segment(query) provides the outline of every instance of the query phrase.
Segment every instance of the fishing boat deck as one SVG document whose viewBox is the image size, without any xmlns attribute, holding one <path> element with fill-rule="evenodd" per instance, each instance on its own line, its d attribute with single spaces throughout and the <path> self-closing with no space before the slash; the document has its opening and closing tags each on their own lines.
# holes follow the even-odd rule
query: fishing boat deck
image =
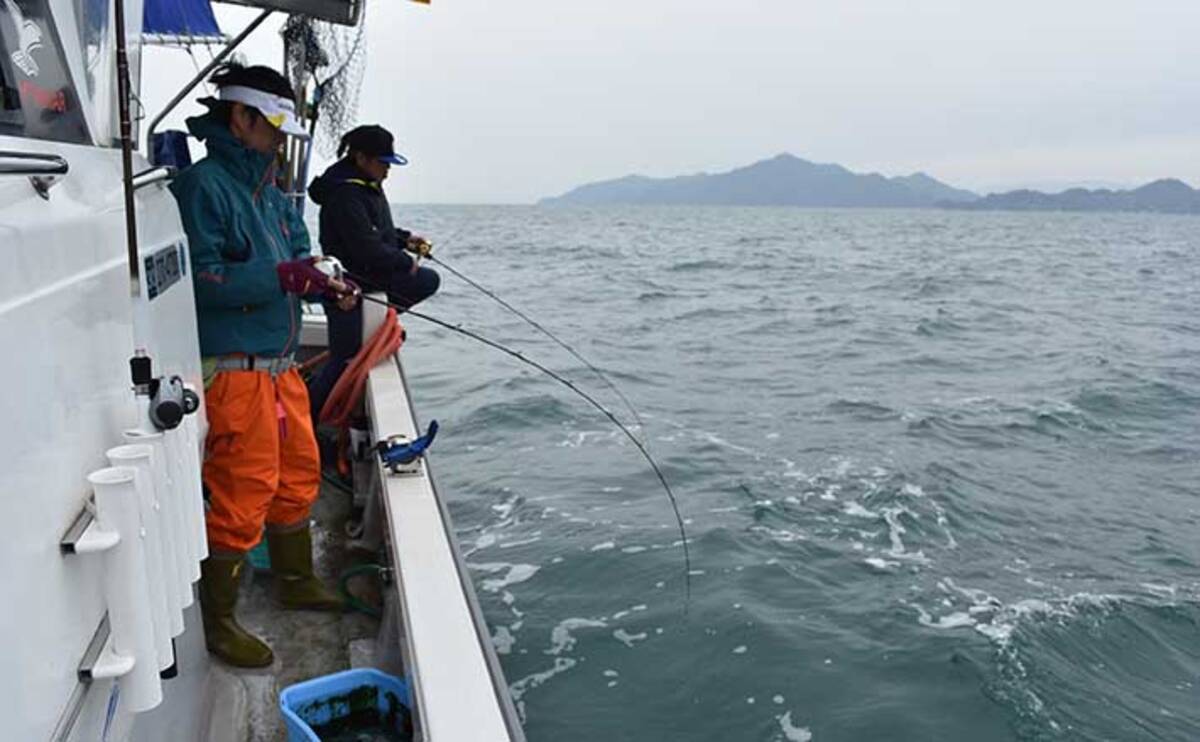
<svg viewBox="0 0 1200 742">
<path fill-rule="evenodd" d="M 237 670 L 213 659 L 209 683 L 209 740 L 246 740 L 250 742 L 283 742 L 287 737 L 278 706 L 279 692 L 290 684 L 357 666 L 376 664 L 372 654 L 380 620 L 355 611 L 342 614 L 283 610 L 273 598 L 270 574 L 258 569 L 246 569 L 238 612 L 240 622 L 249 630 L 264 639 L 275 650 L 276 662 L 263 670 Z M 355 556 L 348 551 L 344 527 L 351 516 L 351 495 L 325 482 L 313 511 L 314 565 L 319 578 L 334 586 L 343 570 L 354 563 Z M 355 582 L 355 593 L 361 595 L 367 581 Z"/>
<path fill-rule="evenodd" d="M 369 575 L 353 580 L 350 590 L 371 605 L 385 604 L 382 620 L 358 613 L 335 614 L 281 610 L 273 599 L 269 574 L 248 569 L 237 616 L 246 628 L 265 639 L 275 651 L 275 665 L 260 671 L 234 669 L 209 659 L 205 742 L 236 740 L 275 742 L 287 739 L 278 706 L 279 691 L 291 684 L 353 667 L 374 667 L 407 679 L 411 685 L 418 737 L 451 741 L 480 739 L 522 741 L 524 737 L 466 569 L 456 543 L 445 503 L 438 494 L 426 461 L 422 459 L 411 472 L 390 475 L 376 462 L 369 487 L 381 501 L 382 541 L 395 582 L 385 586 Z M 363 554 L 350 548 L 345 527 L 354 514 L 352 494 L 325 481 L 313 510 L 314 562 L 318 576 L 332 586 L 347 568 L 363 561 L 382 563 L 384 555 Z M 399 354 L 375 366 L 367 380 L 365 405 L 374 441 L 400 434 L 414 439 L 418 432 Z M 303 344 L 311 349 L 324 346 L 324 318 L 306 317 Z M 367 310 L 365 324 L 369 329 L 386 320 L 384 312 Z"/>
</svg>

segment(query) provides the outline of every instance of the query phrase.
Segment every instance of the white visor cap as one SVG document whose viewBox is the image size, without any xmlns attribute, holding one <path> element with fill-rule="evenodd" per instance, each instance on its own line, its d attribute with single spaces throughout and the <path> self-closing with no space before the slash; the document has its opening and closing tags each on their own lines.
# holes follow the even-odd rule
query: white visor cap
<svg viewBox="0 0 1200 742">
<path fill-rule="evenodd" d="M 219 99 L 223 101 L 238 102 L 259 110 L 270 124 L 286 134 L 307 140 L 310 135 L 305 130 L 295 113 L 295 105 L 292 99 L 275 95 L 258 89 L 244 86 L 226 86 L 219 89 Z"/>
</svg>

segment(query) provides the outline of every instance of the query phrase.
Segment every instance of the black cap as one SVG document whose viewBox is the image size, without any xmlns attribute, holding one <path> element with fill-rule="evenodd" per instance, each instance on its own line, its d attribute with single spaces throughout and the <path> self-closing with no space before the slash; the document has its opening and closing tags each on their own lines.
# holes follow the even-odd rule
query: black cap
<svg viewBox="0 0 1200 742">
<path fill-rule="evenodd" d="M 383 162 L 395 165 L 408 165 L 408 160 L 394 151 L 394 137 L 387 129 L 377 125 L 362 125 L 348 132 L 343 136 L 339 148 L 339 155 L 344 154 L 347 150 L 374 157 Z"/>
</svg>

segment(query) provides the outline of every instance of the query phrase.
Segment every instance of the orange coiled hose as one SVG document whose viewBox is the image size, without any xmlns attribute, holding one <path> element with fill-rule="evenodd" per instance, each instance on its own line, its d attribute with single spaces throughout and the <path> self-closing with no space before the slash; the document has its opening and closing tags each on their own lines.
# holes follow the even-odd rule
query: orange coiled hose
<svg viewBox="0 0 1200 742">
<path fill-rule="evenodd" d="M 399 322 L 397 311 L 389 309 L 384 321 L 348 364 L 331 391 L 320 412 L 320 421 L 345 431 L 348 427 L 350 419 L 360 404 L 364 393 L 367 379 L 372 368 L 399 349 L 405 338 L 405 330 Z"/>
</svg>

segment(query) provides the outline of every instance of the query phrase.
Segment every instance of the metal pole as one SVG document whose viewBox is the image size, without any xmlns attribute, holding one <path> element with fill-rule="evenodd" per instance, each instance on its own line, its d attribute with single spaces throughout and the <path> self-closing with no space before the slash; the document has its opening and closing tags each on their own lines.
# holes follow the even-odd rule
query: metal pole
<svg viewBox="0 0 1200 742">
<path fill-rule="evenodd" d="M 149 152 L 153 135 L 157 127 L 168 114 L 198 85 L 218 66 L 269 16 L 275 11 L 266 9 L 252 21 L 217 54 L 211 62 L 198 72 L 196 76 L 189 81 L 151 122 L 147 132 L 147 151 Z"/>
<path fill-rule="evenodd" d="M 131 296 L 137 297 L 140 292 L 140 271 L 133 178 L 132 159 L 133 146 L 130 107 L 130 86 L 125 19 L 124 0 L 115 0 L 116 48 L 119 124 L 121 147 L 128 267 Z"/>
</svg>

